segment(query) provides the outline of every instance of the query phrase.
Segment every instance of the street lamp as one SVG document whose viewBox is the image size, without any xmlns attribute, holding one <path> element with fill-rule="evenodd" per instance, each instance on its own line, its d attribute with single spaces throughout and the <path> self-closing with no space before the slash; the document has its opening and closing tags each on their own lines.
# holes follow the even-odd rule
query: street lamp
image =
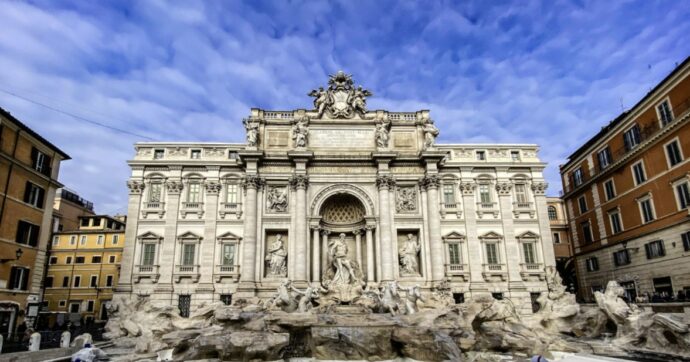
<svg viewBox="0 0 690 362">
<path fill-rule="evenodd" d="M 23 249 L 19 248 L 15 251 L 16 258 L 15 259 L 9 258 L 4 258 L 0 259 L 0 263 L 5 263 L 9 261 L 13 261 L 18 260 L 20 259 L 23 253 Z"/>
</svg>

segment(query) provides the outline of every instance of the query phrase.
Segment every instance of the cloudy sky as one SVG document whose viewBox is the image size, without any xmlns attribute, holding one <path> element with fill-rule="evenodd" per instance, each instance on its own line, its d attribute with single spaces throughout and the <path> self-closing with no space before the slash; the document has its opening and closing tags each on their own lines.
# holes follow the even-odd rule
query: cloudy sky
<svg viewBox="0 0 690 362">
<path fill-rule="evenodd" d="M 548 163 L 549 194 L 557 194 L 561 188 L 557 169 L 570 153 L 626 108 L 633 105 L 690 53 L 690 7 L 686 1 L 457 1 L 262 1 L 172 2 L 156 1 L 0 1 L 2 25 L 0 32 L 0 105 L 71 155 L 73 159 L 63 164 L 59 180 L 96 204 L 98 213 L 126 212 L 126 180 L 130 172 L 125 161 L 133 156 L 133 142 L 146 140 L 243 142 L 241 120 L 252 107 L 285 110 L 311 106 L 307 91 L 325 83 L 328 75 L 342 68 L 376 95 L 369 100 L 369 108 L 408 111 L 430 109 L 442 132 L 438 142 L 500 142 L 541 144 L 540 157 Z M 94 125 L 88 120 L 124 130 L 130 134 Z"/>
</svg>

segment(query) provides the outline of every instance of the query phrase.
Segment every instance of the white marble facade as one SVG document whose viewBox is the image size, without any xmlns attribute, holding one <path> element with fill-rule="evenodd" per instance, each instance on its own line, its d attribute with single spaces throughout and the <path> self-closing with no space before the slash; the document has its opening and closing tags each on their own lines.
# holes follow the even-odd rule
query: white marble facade
<svg viewBox="0 0 690 362">
<path fill-rule="evenodd" d="M 136 144 L 129 185 L 128 224 L 118 292 L 145 295 L 160 303 L 177 305 L 181 296 L 192 305 L 225 298 L 271 297 L 279 283 L 287 277 L 297 286 L 326 281 L 331 245 L 344 241 L 348 258 L 368 285 L 396 279 L 403 285 L 419 284 L 424 291 L 447 279 L 457 299 L 496 292 L 512 300 L 523 313 L 531 312 L 531 297 L 546 290 L 545 268 L 555 265 L 545 196 L 544 165 L 537 157 L 537 145 L 489 144 L 435 144 L 437 132 L 428 111 L 407 112 L 367 111 L 365 98 L 372 93 L 355 87 L 349 76 L 339 73 L 331 77 L 328 88 L 313 91 L 314 110 L 272 111 L 253 109 L 245 122 L 247 142 L 242 144 L 145 142 Z"/>
</svg>

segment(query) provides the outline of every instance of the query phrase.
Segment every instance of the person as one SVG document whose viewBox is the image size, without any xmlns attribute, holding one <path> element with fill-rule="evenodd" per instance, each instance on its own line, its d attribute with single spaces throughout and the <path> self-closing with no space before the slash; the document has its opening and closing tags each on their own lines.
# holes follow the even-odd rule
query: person
<svg viewBox="0 0 690 362">
<path fill-rule="evenodd" d="M 548 362 L 548 360 L 542 356 L 540 355 L 536 355 L 531 358 L 530 362 Z"/>
<path fill-rule="evenodd" d="M 92 346 L 90 343 L 86 343 L 83 348 L 72 355 L 71 360 L 73 362 L 91 362 L 96 361 L 107 358 L 107 354 L 100 349 Z"/>
</svg>

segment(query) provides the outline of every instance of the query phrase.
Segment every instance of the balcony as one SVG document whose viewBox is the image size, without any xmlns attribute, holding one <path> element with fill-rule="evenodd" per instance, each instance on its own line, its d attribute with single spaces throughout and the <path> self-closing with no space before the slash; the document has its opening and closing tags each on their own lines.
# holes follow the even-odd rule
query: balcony
<svg viewBox="0 0 690 362">
<path fill-rule="evenodd" d="M 200 275 L 199 271 L 200 265 L 176 265 L 173 275 L 176 283 L 180 283 L 181 279 L 186 277 L 191 278 L 194 283 L 198 282 Z"/>
<path fill-rule="evenodd" d="M 468 265 L 464 264 L 446 264 L 445 267 L 446 275 L 452 277 L 460 277 L 465 281 L 469 281 L 469 270 Z"/>
<path fill-rule="evenodd" d="M 477 202 L 477 205 L 476 210 L 478 217 L 482 218 L 484 214 L 491 214 L 496 218 L 498 218 L 499 214 L 499 210 L 496 202 Z"/>
<path fill-rule="evenodd" d="M 458 203 L 441 203 L 441 207 L 440 211 L 442 219 L 443 218 L 445 218 L 446 214 L 450 212 L 451 213 L 456 213 L 458 218 L 460 218 L 462 214 L 462 209 L 460 204 Z"/>
<path fill-rule="evenodd" d="M 223 278 L 227 278 L 231 279 L 236 282 L 239 278 L 239 265 L 216 265 L 215 267 L 214 278 L 216 283 L 219 283 Z"/>
<path fill-rule="evenodd" d="M 513 202 L 513 213 L 515 218 L 519 218 L 519 215 L 523 213 L 529 214 L 530 218 L 534 218 L 536 214 L 536 211 L 532 202 L 521 202 L 517 201 L 519 202 Z"/>
<path fill-rule="evenodd" d="M 490 282 L 495 281 L 507 281 L 507 270 L 505 265 L 501 264 L 483 264 L 483 277 L 486 281 Z"/>
<path fill-rule="evenodd" d="M 219 213 L 220 217 L 224 219 L 226 218 L 226 215 L 232 214 L 236 215 L 237 219 L 241 218 L 242 212 L 242 204 L 238 203 L 232 203 L 224 202 L 220 204 Z"/>
<path fill-rule="evenodd" d="M 520 274 L 523 280 L 527 281 L 530 280 L 541 280 L 541 281 L 545 280 L 545 271 L 543 265 L 540 263 L 520 263 Z"/>
<path fill-rule="evenodd" d="M 144 203 L 142 209 L 142 218 L 146 218 L 148 214 L 153 214 L 158 215 L 159 218 L 163 218 L 165 211 L 165 202 L 155 201 L 148 201 Z"/>
<path fill-rule="evenodd" d="M 205 205 L 201 202 L 182 202 L 180 210 L 180 214 L 183 219 L 187 218 L 187 215 L 192 214 L 196 215 L 200 219 L 202 218 L 204 211 L 203 209 Z"/>
<path fill-rule="evenodd" d="M 139 283 L 142 278 L 149 278 L 155 283 L 157 282 L 160 276 L 159 271 L 159 265 L 135 265 L 135 271 L 133 275 L 133 279 L 135 283 Z"/>
</svg>

